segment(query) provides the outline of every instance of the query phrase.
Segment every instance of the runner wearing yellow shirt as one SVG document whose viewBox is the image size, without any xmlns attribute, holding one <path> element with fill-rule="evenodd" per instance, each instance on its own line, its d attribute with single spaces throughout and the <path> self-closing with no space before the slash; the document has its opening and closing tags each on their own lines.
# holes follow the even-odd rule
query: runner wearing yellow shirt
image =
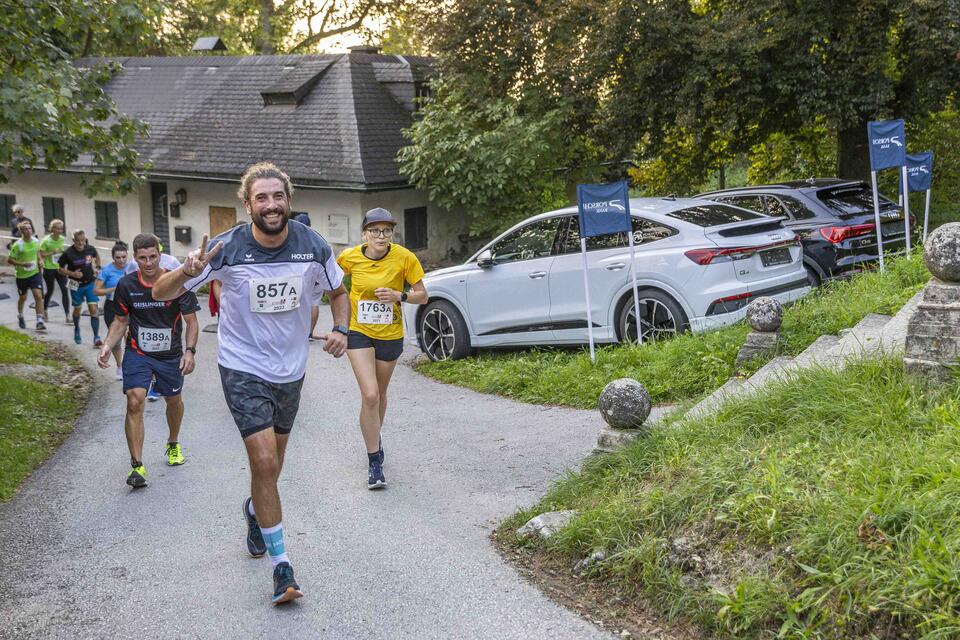
<svg viewBox="0 0 960 640">
<path fill-rule="evenodd" d="M 350 297 L 351 317 L 348 336 L 347 353 L 361 392 L 360 426 L 368 457 L 368 489 L 379 489 L 386 486 L 382 465 L 384 457 L 380 436 L 387 405 L 387 388 L 403 347 L 403 328 L 400 303 L 425 304 L 429 297 L 422 281 L 424 271 L 417 257 L 404 247 L 391 243 L 396 222 L 391 212 L 376 207 L 365 214 L 362 225 L 364 244 L 345 250 L 336 260 L 345 273 L 351 277 Z M 404 292 L 405 285 L 410 285 L 410 292 Z"/>
</svg>

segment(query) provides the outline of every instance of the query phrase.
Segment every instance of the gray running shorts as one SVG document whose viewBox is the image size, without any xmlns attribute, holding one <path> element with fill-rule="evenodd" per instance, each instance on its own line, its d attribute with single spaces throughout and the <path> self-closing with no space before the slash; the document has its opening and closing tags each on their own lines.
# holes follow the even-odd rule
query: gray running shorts
<svg viewBox="0 0 960 640">
<path fill-rule="evenodd" d="M 288 383 L 272 383 L 252 374 L 227 368 L 219 366 L 222 386 L 227 405 L 243 438 L 272 427 L 277 434 L 288 434 L 292 429 L 299 407 L 302 386 L 304 378 Z"/>
</svg>

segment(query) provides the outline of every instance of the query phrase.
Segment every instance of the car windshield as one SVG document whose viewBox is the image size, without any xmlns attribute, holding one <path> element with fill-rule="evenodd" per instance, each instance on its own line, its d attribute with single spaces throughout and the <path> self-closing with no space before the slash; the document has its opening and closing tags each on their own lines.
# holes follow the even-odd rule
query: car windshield
<svg viewBox="0 0 960 640">
<path fill-rule="evenodd" d="M 746 210 L 720 204 L 705 204 L 679 210 L 666 214 L 670 217 L 703 227 L 708 227 L 763 218 L 764 216 Z"/>
<path fill-rule="evenodd" d="M 865 185 L 860 184 L 821 190 L 817 192 L 818 199 L 832 211 L 840 216 L 847 216 L 873 212 L 872 190 Z M 879 196 L 880 209 L 896 208 L 896 204 L 884 197 Z"/>
</svg>

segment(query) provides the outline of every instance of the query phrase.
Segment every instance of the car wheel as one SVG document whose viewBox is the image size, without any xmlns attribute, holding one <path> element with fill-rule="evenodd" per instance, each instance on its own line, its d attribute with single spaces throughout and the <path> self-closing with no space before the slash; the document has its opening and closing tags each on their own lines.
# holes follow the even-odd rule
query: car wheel
<svg viewBox="0 0 960 640">
<path fill-rule="evenodd" d="M 805 266 L 806 276 L 810 287 L 815 288 L 820 286 L 821 282 L 821 278 L 814 269 L 808 266 Z"/>
<path fill-rule="evenodd" d="M 679 304 L 669 296 L 657 290 L 648 289 L 638 291 L 640 318 L 639 342 L 643 343 L 671 338 L 688 330 L 688 319 Z M 638 335 L 634 302 L 632 294 L 628 294 L 621 302 L 617 325 L 617 334 L 620 341 L 638 342 Z"/>
<path fill-rule="evenodd" d="M 427 305 L 420 319 L 420 340 L 422 349 L 432 361 L 438 361 L 450 359 L 461 359 L 472 354 L 467 326 L 460 312 L 449 302 L 438 300 Z"/>
</svg>

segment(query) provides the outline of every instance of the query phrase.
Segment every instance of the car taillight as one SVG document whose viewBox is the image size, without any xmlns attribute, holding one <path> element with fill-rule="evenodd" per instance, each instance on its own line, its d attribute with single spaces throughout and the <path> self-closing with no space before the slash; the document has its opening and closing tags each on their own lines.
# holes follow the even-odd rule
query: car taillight
<svg viewBox="0 0 960 640">
<path fill-rule="evenodd" d="M 819 233 L 828 241 L 834 244 L 839 244 L 848 238 L 866 235 L 875 232 L 876 227 L 874 222 L 863 224 L 837 227 L 837 226 L 820 227 Z"/>
<path fill-rule="evenodd" d="M 687 251 L 683 254 L 697 264 L 704 266 L 719 262 L 725 262 L 747 258 L 760 251 L 782 246 L 801 245 L 800 236 L 795 235 L 792 239 L 758 247 L 712 248 L 693 249 Z"/>
</svg>

